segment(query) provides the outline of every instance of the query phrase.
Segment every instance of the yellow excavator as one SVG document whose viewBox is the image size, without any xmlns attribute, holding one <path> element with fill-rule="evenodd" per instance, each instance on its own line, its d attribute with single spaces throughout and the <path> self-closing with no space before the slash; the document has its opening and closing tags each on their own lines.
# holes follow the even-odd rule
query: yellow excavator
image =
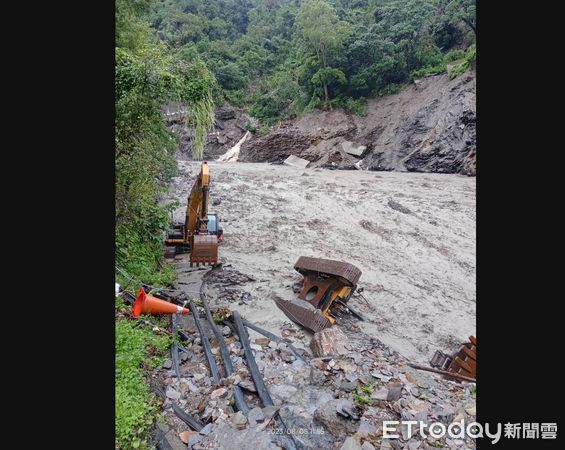
<svg viewBox="0 0 565 450">
<path fill-rule="evenodd" d="M 195 181 L 188 197 L 186 213 L 184 222 L 173 222 L 165 240 L 166 249 L 174 249 L 176 253 L 190 252 L 190 266 L 203 264 L 216 265 L 218 261 L 218 245 L 223 239 L 223 231 L 220 226 L 218 216 L 213 213 L 208 213 L 210 179 L 208 162 L 202 162 L 199 175 Z"/>
</svg>

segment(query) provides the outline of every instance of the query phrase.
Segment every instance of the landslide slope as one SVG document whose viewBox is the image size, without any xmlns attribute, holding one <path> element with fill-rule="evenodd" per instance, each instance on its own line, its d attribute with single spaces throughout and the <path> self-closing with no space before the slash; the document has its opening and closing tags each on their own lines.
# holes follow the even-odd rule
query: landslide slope
<svg viewBox="0 0 565 450">
<path fill-rule="evenodd" d="M 281 162 L 291 154 L 311 161 L 310 167 L 353 169 L 357 162 L 359 167 L 370 170 L 454 173 L 476 175 L 476 71 L 470 71 L 452 81 L 447 74 L 426 77 L 411 84 L 397 94 L 371 99 L 367 102 L 364 116 L 358 116 L 340 109 L 312 112 L 296 120 L 283 123 L 262 137 L 254 137 L 242 145 L 240 160 L 252 162 Z M 367 147 L 361 155 L 350 155 L 343 150 L 351 143 Z"/>
</svg>

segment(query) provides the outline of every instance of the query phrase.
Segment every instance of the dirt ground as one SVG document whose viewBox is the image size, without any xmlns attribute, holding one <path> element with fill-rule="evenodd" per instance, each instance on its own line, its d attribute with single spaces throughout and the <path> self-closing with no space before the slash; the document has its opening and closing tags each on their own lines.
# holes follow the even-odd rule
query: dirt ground
<svg viewBox="0 0 565 450">
<path fill-rule="evenodd" d="M 475 332 L 476 306 L 475 196 L 476 178 L 459 175 L 356 171 L 334 171 L 322 169 L 297 169 L 287 166 L 262 163 L 222 162 L 211 161 L 209 165 L 212 179 L 211 200 L 220 203 L 209 209 L 220 216 L 226 239 L 220 246 L 220 258 L 224 265 L 254 277 L 257 281 L 245 284 L 245 289 L 251 294 L 248 304 L 229 303 L 230 308 L 239 310 L 244 317 L 279 335 L 282 326 L 291 322 L 275 305 L 273 297 L 293 298 L 292 283 L 302 278 L 292 268 L 300 255 L 348 261 L 363 270 L 358 286 L 364 288 L 363 294 L 369 301 L 369 305 L 359 298 L 351 298 L 351 304 L 369 319 L 358 324 L 362 333 L 377 338 L 407 358 L 426 364 L 436 349 L 451 351 Z M 187 196 L 200 166 L 200 162 L 178 161 L 182 174 L 173 181 L 169 198 L 181 201 L 174 217 L 179 221 L 184 217 Z M 302 344 L 307 345 L 310 334 L 306 332 Z"/>
</svg>

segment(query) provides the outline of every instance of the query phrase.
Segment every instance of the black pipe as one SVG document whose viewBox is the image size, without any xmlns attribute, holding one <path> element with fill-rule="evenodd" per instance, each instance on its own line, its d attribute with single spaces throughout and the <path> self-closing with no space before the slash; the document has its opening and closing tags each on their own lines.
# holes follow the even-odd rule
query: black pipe
<svg viewBox="0 0 565 450">
<path fill-rule="evenodd" d="M 246 327 L 250 328 L 272 340 L 278 343 L 281 342 L 285 343 L 297 359 L 299 359 L 307 364 L 309 364 L 298 352 L 294 346 L 281 337 L 277 336 L 270 332 L 243 318 L 242 319 L 243 323 Z"/>
<path fill-rule="evenodd" d="M 152 294 L 154 297 L 158 298 L 180 305 L 184 305 L 184 302 L 182 298 L 177 298 L 179 297 L 169 295 L 162 291 L 158 290 Z M 183 292 L 183 298 L 186 298 L 186 294 L 185 296 Z M 147 287 L 146 291 L 150 291 L 149 287 L 148 289 Z"/>
<path fill-rule="evenodd" d="M 346 306 L 352 314 L 360 320 L 363 321 L 365 321 L 365 318 L 358 312 L 352 308 L 348 305 L 346 305 Z"/>
<path fill-rule="evenodd" d="M 233 316 L 238 334 L 246 357 L 248 369 L 256 387 L 259 396 L 264 406 L 273 406 L 274 404 L 261 375 L 252 352 L 247 334 L 240 315 L 238 311 L 233 311 L 232 317 Z"/>
<path fill-rule="evenodd" d="M 177 345 L 175 341 L 173 340 L 171 347 L 172 360 L 175 373 L 178 379 L 180 379 L 179 357 Z M 170 317 L 171 327 L 172 331 L 172 335 L 175 336 L 176 332 L 176 314 L 172 314 Z"/>
<path fill-rule="evenodd" d="M 179 357 L 178 350 L 176 342 L 173 341 L 171 348 L 172 358 L 174 370 L 177 377 L 179 379 L 181 378 L 179 364 Z"/>
<path fill-rule="evenodd" d="M 173 341 L 173 343 L 171 346 L 171 351 L 173 358 L 173 366 L 175 370 L 175 374 L 180 381 L 180 377 L 179 356 L 179 350 L 177 346 L 177 343 Z"/>
<path fill-rule="evenodd" d="M 188 355 L 192 357 L 196 356 L 195 355 L 192 351 L 178 344 L 176 344 L 178 349 L 181 351 L 185 352 Z"/>
<path fill-rule="evenodd" d="M 243 348 L 247 362 L 248 369 L 256 388 L 258 394 L 264 406 L 275 406 L 258 368 L 250 346 L 249 340 L 240 315 L 238 311 L 233 311 L 232 316 L 233 316 L 239 338 Z M 286 447 L 288 450 L 292 450 L 296 449 L 294 438 L 291 434 L 286 443 Z M 274 417 L 279 426 L 286 431 L 287 429 L 286 425 L 280 416 L 277 413 Z"/>
<path fill-rule="evenodd" d="M 177 330 L 177 334 L 179 334 L 179 335 L 183 340 L 187 341 L 192 342 L 193 340 L 191 336 L 185 332 L 181 330 Z"/>
<path fill-rule="evenodd" d="M 219 371 L 211 351 L 210 343 L 207 336 L 204 331 L 200 322 L 197 309 L 191 301 L 188 305 L 192 314 L 194 318 L 195 323 L 200 335 L 206 358 L 212 376 L 216 385 L 220 385 L 220 376 Z"/>
<path fill-rule="evenodd" d="M 204 425 L 200 422 L 189 415 L 180 408 L 177 404 L 173 402 L 172 407 L 175 414 L 184 422 L 192 428 L 197 431 L 203 430 Z"/>
<path fill-rule="evenodd" d="M 135 295 L 134 295 L 128 291 L 124 290 L 121 291 L 122 297 L 127 303 L 128 303 L 132 305 L 134 304 L 136 299 Z"/>
<path fill-rule="evenodd" d="M 363 321 L 365 320 L 363 316 L 358 312 L 351 307 L 350 305 L 345 303 L 340 300 L 336 300 L 336 303 L 340 305 L 345 308 L 345 309 L 350 311 L 352 315 L 353 315 L 360 320 Z"/>
<path fill-rule="evenodd" d="M 226 377 L 229 377 L 234 371 L 228 348 L 227 347 L 222 334 L 215 323 L 212 316 L 207 302 L 205 293 L 203 291 L 203 283 L 200 289 L 200 296 L 205 313 L 211 328 L 219 345 L 220 350 L 220 354 L 223 360 Z M 236 407 L 246 415 L 250 409 L 246 402 L 240 387 L 234 384 L 233 389 Z"/>
</svg>

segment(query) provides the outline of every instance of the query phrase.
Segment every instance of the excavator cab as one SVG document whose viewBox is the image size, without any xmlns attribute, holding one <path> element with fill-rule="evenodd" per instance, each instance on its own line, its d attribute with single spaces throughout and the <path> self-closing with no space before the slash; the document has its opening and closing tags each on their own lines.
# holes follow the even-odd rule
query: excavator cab
<svg viewBox="0 0 565 450">
<path fill-rule="evenodd" d="M 223 229 L 219 226 L 220 221 L 219 217 L 215 214 L 208 214 L 208 217 L 207 228 L 210 233 L 216 235 L 219 242 L 223 241 Z"/>
</svg>

